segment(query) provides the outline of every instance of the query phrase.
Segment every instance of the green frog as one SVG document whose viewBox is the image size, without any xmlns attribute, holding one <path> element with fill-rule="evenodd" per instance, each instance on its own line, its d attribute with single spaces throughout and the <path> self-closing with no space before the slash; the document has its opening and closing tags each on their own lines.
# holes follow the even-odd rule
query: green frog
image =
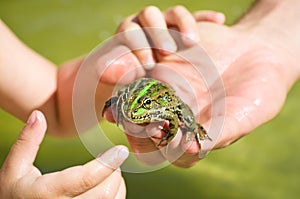
<svg viewBox="0 0 300 199">
<path fill-rule="evenodd" d="M 131 83 L 124 86 L 117 92 L 117 95 L 112 97 L 105 104 L 102 112 L 102 116 L 110 105 L 115 114 L 116 123 L 122 125 L 125 120 L 132 123 L 140 125 L 144 125 L 155 122 L 162 122 L 167 121 L 168 125 L 159 128 L 165 132 L 165 136 L 161 140 L 158 145 L 158 146 L 165 142 L 166 146 L 173 139 L 177 132 L 179 127 L 181 128 L 182 132 L 187 134 L 186 141 L 191 141 L 195 137 L 201 149 L 200 140 L 210 139 L 205 129 L 198 123 L 196 121 L 193 113 L 189 106 L 182 101 L 175 93 L 174 89 L 162 82 L 151 78 L 140 78 Z"/>
</svg>

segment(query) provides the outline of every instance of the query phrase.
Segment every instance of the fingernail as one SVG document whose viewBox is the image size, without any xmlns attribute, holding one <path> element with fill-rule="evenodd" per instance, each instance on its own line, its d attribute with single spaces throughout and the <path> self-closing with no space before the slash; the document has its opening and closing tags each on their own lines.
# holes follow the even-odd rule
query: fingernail
<svg viewBox="0 0 300 199">
<path fill-rule="evenodd" d="M 146 62 L 143 67 L 147 70 L 150 70 L 154 68 L 156 64 L 153 58 L 151 57 L 150 56 Z"/>
<path fill-rule="evenodd" d="M 33 111 L 29 117 L 26 123 L 27 125 L 31 126 L 36 122 L 37 118 L 37 116 L 36 111 Z"/>
<path fill-rule="evenodd" d="M 225 15 L 222 13 L 218 13 L 216 14 L 216 18 L 217 18 L 219 23 L 224 23 L 225 19 Z"/>
<path fill-rule="evenodd" d="M 193 33 L 186 33 L 185 36 L 187 39 L 194 41 L 196 40 L 196 35 Z"/>
<path fill-rule="evenodd" d="M 115 169 L 119 168 L 122 163 L 126 160 L 129 155 L 129 153 L 128 149 L 124 146 L 123 146 L 119 145 L 121 146 L 116 146 L 112 148 L 100 155 L 101 156 L 96 159 L 102 162 L 101 163 L 105 165 L 114 169 Z"/>
<path fill-rule="evenodd" d="M 36 111 L 35 110 L 36 114 L 37 121 L 41 123 L 43 119 L 43 115 L 40 111 Z"/>
<path fill-rule="evenodd" d="M 182 35 L 182 39 L 185 45 L 190 46 L 196 45 L 197 43 L 195 42 L 198 42 L 198 38 L 197 38 L 196 34 L 192 33 L 186 33 L 186 35 L 185 33 L 183 37 Z"/>
</svg>

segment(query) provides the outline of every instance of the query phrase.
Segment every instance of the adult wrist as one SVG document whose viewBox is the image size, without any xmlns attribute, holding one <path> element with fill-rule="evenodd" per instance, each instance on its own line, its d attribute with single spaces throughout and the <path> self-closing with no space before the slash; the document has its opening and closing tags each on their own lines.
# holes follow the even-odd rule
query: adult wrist
<svg viewBox="0 0 300 199">
<path fill-rule="evenodd" d="M 258 0 L 255 4 L 250 10 L 238 23 L 234 25 L 234 28 L 241 30 L 245 32 L 253 37 L 257 38 L 265 44 L 277 51 L 279 56 L 284 60 L 285 70 L 291 70 L 288 73 L 290 80 L 290 84 L 296 81 L 300 76 L 300 68 L 298 64 L 298 57 L 300 57 L 300 25 L 298 21 L 300 17 L 300 0 Z"/>
</svg>

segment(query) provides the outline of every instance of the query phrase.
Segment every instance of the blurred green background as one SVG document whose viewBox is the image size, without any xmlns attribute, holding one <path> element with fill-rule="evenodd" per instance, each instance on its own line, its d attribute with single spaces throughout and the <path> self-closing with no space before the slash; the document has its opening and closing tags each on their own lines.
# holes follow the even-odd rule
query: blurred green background
<svg viewBox="0 0 300 199">
<path fill-rule="evenodd" d="M 298 198 L 300 194 L 300 160 L 299 155 L 300 149 L 299 119 L 297 115 L 300 111 L 299 101 L 300 97 L 300 84 L 296 84 L 290 93 L 281 113 L 272 121 L 260 127 L 244 138 L 227 148 L 210 153 L 208 157 L 190 169 L 182 169 L 171 166 L 151 173 L 137 174 L 124 173 L 128 191 L 127 198 L 132 199 L 162 198 L 166 199 L 197 198 L 219 198 L 223 199 L 240 198 Z M 163 9 L 179 4 L 185 5 L 189 9 L 193 11 L 203 9 L 212 9 L 224 12 L 227 17 L 226 24 L 231 24 L 246 11 L 253 1 L 249 0 L 211 0 L 185 1 L 173 0 L 169 1 L 153 0 L 133 0 L 129 1 L 119 0 L 111 0 L 107 1 L 93 0 L 82 1 L 78 0 L 0 0 L 0 16 L 21 39 L 32 48 L 58 65 L 67 60 L 87 53 L 99 43 L 113 34 L 119 22 L 126 16 L 136 12 L 148 5 L 155 5 Z M 93 158 L 85 148 L 78 138 L 66 139 L 58 139 L 46 136 L 35 164 L 44 172 L 56 171 L 71 166 L 85 163 Z M 3 162 L 10 147 L 14 142 L 18 133 L 22 127 L 22 123 L 0 109 L 0 166 Z"/>
</svg>

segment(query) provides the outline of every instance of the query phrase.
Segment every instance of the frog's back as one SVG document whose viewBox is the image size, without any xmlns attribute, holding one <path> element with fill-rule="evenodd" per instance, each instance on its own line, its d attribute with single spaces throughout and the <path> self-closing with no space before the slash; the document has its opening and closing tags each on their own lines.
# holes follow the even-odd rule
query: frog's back
<svg viewBox="0 0 300 199">
<path fill-rule="evenodd" d="M 118 94 L 119 96 L 124 93 L 132 94 L 134 93 L 138 93 L 146 87 L 150 82 L 155 81 L 157 81 L 151 78 L 140 78 L 122 87 L 118 92 Z"/>
</svg>

